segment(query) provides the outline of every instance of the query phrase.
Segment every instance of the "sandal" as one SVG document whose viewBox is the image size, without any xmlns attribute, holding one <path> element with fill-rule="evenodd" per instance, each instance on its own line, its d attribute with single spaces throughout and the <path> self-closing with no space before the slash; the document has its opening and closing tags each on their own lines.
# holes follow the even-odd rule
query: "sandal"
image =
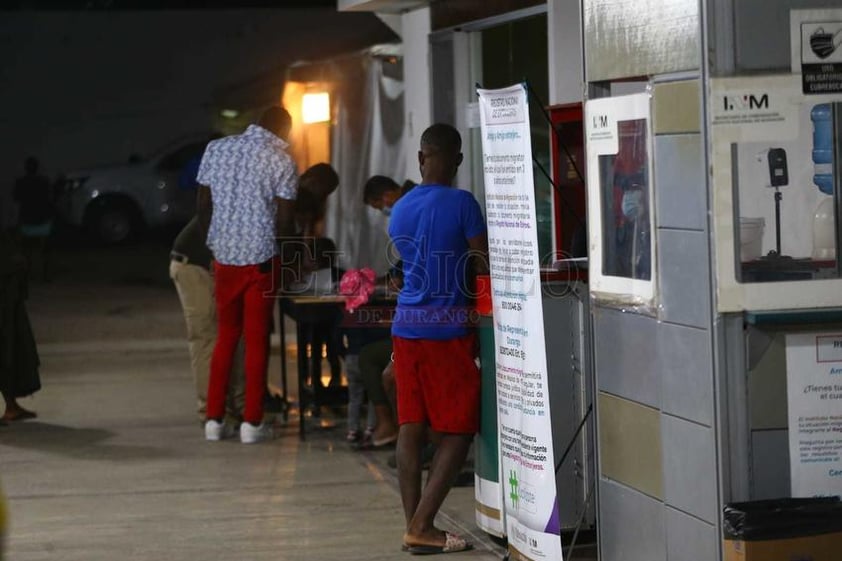
<svg viewBox="0 0 842 561">
<path fill-rule="evenodd" d="M 462 537 L 456 534 L 445 532 L 446 540 L 444 545 L 408 545 L 408 552 L 414 555 L 426 555 L 452 553 L 467 551 L 473 549 L 473 545 Z"/>
</svg>

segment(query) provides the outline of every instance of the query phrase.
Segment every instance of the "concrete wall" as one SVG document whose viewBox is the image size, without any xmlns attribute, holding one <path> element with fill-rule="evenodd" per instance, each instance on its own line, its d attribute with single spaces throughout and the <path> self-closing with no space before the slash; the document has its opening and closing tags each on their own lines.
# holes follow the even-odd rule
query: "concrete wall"
<svg viewBox="0 0 842 561">
<path fill-rule="evenodd" d="M 424 129 L 432 123 L 431 106 L 431 82 L 429 36 L 430 30 L 430 12 L 429 7 L 405 13 L 402 17 L 402 26 L 404 51 L 404 67 L 406 126 L 406 177 L 420 182 L 420 174 L 418 170 L 417 155 L 421 135 Z"/>
<path fill-rule="evenodd" d="M 699 70 L 701 62 L 701 24 L 697 1 L 608 2 L 601 0 L 584 0 L 585 76 L 590 83 L 652 76 L 653 188 L 655 193 L 657 317 L 593 305 L 594 356 L 597 387 L 600 559 L 604 561 L 718 561 L 720 501 L 713 353 L 713 328 L 707 183 Z"/>
<path fill-rule="evenodd" d="M 600 471 L 599 514 L 602 561 L 712 561 L 719 558 L 719 490 L 715 422 L 709 241 L 707 229 L 707 189 L 701 128 L 699 79 L 656 84 L 653 91 L 654 173 L 659 300 L 658 318 L 596 306 L 594 313 L 595 367 L 597 376 Z"/>
<path fill-rule="evenodd" d="M 584 37 L 586 61 L 585 75 L 590 82 L 667 73 L 698 68 L 701 42 L 699 6 L 698 0 L 583 0 Z"/>
<path fill-rule="evenodd" d="M 828 8 L 841 6 L 838 0 L 735 0 L 734 5 L 734 22 L 736 43 L 734 51 L 738 71 L 770 71 L 775 70 L 788 71 L 790 67 L 790 32 L 789 13 L 791 9 Z"/>
<path fill-rule="evenodd" d="M 578 435 L 576 431 L 594 397 L 591 385 L 591 368 L 586 340 L 589 329 L 588 293 L 586 284 L 576 283 L 555 283 L 544 286 L 543 307 L 547 361 L 547 378 L 549 402 L 553 432 L 552 437 L 555 463 L 560 462 L 567 447 L 573 443 L 567 456 L 556 473 L 556 483 L 561 530 L 571 531 L 583 519 L 583 528 L 593 527 L 595 510 L 587 500 L 593 483 L 595 452 L 593 445 L 593 417 L 591 416 Z"/>
<path fill-rule="evenodd" d="M 548 19 L 549 101 L 550 105 L 581 102 L 583 98 L 584 77 L 583 72 L 583 51 L 581 25 L 581 0 L 548 0 Z"/>
</svg>

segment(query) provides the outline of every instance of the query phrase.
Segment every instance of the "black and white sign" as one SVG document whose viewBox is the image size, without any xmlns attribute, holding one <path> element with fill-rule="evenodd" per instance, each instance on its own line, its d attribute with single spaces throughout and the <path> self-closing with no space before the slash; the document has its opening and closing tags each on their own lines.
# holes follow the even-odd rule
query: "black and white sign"
<svg viewBox="0 0 842 561">
<path fill-rule="evenodd" d="M 791 14 L 791 29 L 793 33 L 793 71 L 802 74 L 802 91 L 806 94 L 829 94 L 842 92 L 842 10 L 793 10 Z M 796 50 L 798 55 L 797 66 L 795 58 Z"/>
</svg>

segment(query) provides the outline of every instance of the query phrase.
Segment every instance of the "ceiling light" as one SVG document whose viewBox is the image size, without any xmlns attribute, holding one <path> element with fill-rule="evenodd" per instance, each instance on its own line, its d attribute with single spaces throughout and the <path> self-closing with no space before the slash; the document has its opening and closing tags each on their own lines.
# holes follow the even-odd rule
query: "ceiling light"
<svg viewBox="0 0 842 561">
<path fill-rule="evenodd" d="M 330 121 L 330 101 L 328 92 L 321 92 L 319 93 L 308 93 L 303 95 L 302 104 L 302 121 L 306 124 Z"/>
</svg>

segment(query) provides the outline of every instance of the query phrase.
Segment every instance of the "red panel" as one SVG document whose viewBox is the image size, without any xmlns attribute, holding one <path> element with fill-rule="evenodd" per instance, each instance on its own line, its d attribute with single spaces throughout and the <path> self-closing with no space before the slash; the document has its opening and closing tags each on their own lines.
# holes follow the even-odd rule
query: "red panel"
<svg viewBox="0 0 842 561">
<path fill-rule="evenodd" d="M 554 191 L 555 239 L 557 258 L 570 257 L 575 235 L 584 236 L 584 228 L 586 217 L 585 176 L 586 166 L 584 146 L 583 109 L 581 103 L 550 106 L 549 111 L 555 133 L 551 137 L 552 175 L 557 187 Z"/>
</svg>

